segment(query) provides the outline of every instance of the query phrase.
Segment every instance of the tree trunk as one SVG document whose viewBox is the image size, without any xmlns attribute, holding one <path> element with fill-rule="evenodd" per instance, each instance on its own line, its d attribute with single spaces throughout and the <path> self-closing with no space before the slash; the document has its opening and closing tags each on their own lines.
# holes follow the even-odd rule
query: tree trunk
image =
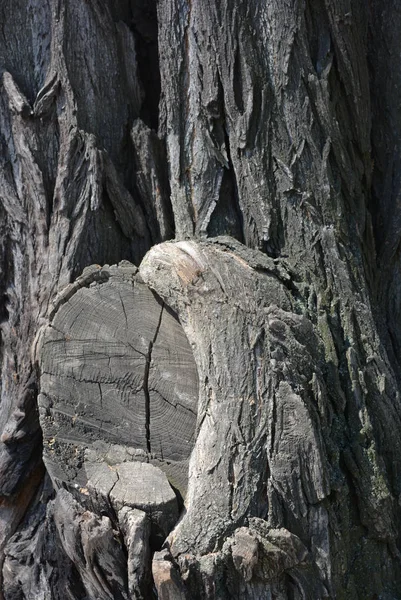
<svg viewBox="0 0 401 600">
<path fill-rule="evenodd" d="M 81 599 L 345 599 L 401 598 L 401 439 L 401 365 L 400 156 L 401 12 L 395 0 L 291 0 L 284 2 L 173 0 L 69 0 L 3 0 L 0 4 L 2 22 L 0 108 L 0 266 L 1 272 L 0 535 L 1 593 L 6 600 L 38 598 Z"/>
</svg>

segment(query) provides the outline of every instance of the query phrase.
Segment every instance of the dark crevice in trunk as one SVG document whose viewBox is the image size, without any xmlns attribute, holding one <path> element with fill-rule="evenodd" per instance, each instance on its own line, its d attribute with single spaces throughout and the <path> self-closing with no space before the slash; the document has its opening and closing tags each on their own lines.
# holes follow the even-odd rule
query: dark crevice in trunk
<svg viewBox="0 0 401 600">
<path fill-rule="evenodd" d="M 167 196 L 166 209 L 168 216 L 171 229 L 170 234 L 167 239 L 174 239 L 176 234 L 175 217 L 171 201 L 171 189 L 169 176 L 168 171 L 167 151 L 165 139 L 161 139 L 161 146 L 163 150 L 164 162 L 162 166 L 164 174 L 165 190 Z"/>
<path fill-rule="evenodd" d="M 308 34 L 308 41 L 311 60 L 316 72 L 319 77 L 323 71 L 330 54 L 330 49 L 332 44 L 329 25 L 326 10 L 322 7 L 321 3 L 314 0 L 310 0 L 307 4 L 305 11 L 305 21 Z"/>
<path fill-rule="evenodd" d="M 159 103 L 161 87 L 159 61 L 158 40 L 157 5 L 155 0 L 141 0 L 138 2 L 131 2 L 131 9 L 132 13 L 131 26 L 135 34 L 138 66 L 139 74 L 145 95 L 142 104 L 139 117 L 152 129 L 157 131 L 159 118 Z"/>
<path fill-rule="evenodd" d="M 47 210 L 46 217 L 46 223 L 47 231 L 50 231 L 51 220 L 53 212 L 53 201 L 58 168 L 59 151 L 60 141 L 60 132 L 59 123 L 54 110 L 51 120 L 47 127 L 47 136 L 42 136 L 40 131 L 41 123 L 37 127 L 38 132 L 37 139 L 40 145 L 39 152 L 36 151 L 35 158 L 42 174 L 44 191 L 46 199 Z"/>
<path fill-rule="evenodd" d="M 243 233 L 242 216 L 238 202 L 238 193 L 232 163 L 229 169 L 224 169 L 218 202 L 212 214 L 207 230 L 208 236 L 213 237 L 220 235 L 229 235 L 243 243 Z"/>
<path fill-rule="evenodd" d="M 237 107 L 241 114 L 245 113 L 244 112 L 243 91 L 243 79 L 242 75 L 241 62 L 240 50 L 238 47 L 235 53 L 233 85 L 234 96 Z"/>
<path fill-rule="evenodd" d="M 226 150 L 228 167 L 224 169 L 218 202 L 211 216 L 207 231 L 208 236 L 213 237 L 220 235 L 230 235 L 242 243 L 244 243 L 244 230 L 243 217 L 239 202 L 239 195 L 235 171 L 231 156 L 230 145 L 230 141 L 227 129 L 226 115 L 217 130 L 215 135 L 218 139 L 219 133 L 224 140 L 223 146 Z M 220 93 L 221 98 L 223 98 L 223 87 L 219 79 Z M 225 114 L 224 100 L 222 100 L 222 114 Z"/>
</svg>

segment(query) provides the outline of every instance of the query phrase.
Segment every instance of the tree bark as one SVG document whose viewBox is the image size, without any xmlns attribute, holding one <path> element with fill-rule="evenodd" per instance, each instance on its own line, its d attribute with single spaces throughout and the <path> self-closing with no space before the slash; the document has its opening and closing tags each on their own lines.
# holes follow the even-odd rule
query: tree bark
<svg viewBox="0 0 401 600">
<path fill-rule="evenodd" d="M 152 0 L 70 0 L 2 0 L 0 54 L 0 328 L 1 393 L 0 412 L 0 537 L 1 593 L 6 600 L 28 598 L 294 599 L 299 598 L 400 598 L 401 403 L 400 254 L 400 114 L 398 92 L 401 83 L 400 10 L 395 0 L 290 0 L 283 2 Z"/>
</svg>

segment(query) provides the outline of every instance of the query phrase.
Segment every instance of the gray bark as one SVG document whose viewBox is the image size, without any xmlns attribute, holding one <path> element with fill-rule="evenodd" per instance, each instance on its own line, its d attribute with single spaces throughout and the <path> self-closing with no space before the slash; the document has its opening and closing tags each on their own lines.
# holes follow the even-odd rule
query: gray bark
<svg viewBox="0 0 401 600">
<path fill-rule="evenodd" d="M 38 598 L 284 599 L 401 599 L 400 537 L 401 458 L 400 201 L 400 11 L 395 1 L 302 0 L 285 2 L 170 0 L 109 1 L 3 0 L 0 4 L 0 265 L 1 389 L 0 412 L 0 592 L 6 600 Z"/>
</svg>

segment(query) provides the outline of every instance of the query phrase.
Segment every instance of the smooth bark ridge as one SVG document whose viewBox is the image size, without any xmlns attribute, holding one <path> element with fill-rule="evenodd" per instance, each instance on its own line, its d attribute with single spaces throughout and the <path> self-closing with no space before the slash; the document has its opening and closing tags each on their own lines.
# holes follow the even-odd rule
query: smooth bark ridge
<svg viewBox="0 0 401 600">
<path fill-rule="evenodd" d="M 0 429 L 0 565 L 4 598 L 153 598 L 155 584 L 159 599 L 262 599 L 335 598 L 353 600 L 400 598 L 401 388 L 399 171 L 401 123 L 398 97 L 401 81 L 399 33 L 401 13 L 395 1 L 302 0 L 276 1 L 215 0 L 105 1 L 5 0 L 0 8 L 3 29 L 0 47 L 0 350 L 1 372 Z M 177 411 L 177 397 L 184 397 L 176 434 L 165 427 L 165 410 Z M 185 366 L 180 373 L 169 349 L 173 341 Z M 185 498 L 186 512 L 174 528 L 182 506 L 178 491 Z M 161 551 L 151 556 L 172 529 Z"/>
</svg>

